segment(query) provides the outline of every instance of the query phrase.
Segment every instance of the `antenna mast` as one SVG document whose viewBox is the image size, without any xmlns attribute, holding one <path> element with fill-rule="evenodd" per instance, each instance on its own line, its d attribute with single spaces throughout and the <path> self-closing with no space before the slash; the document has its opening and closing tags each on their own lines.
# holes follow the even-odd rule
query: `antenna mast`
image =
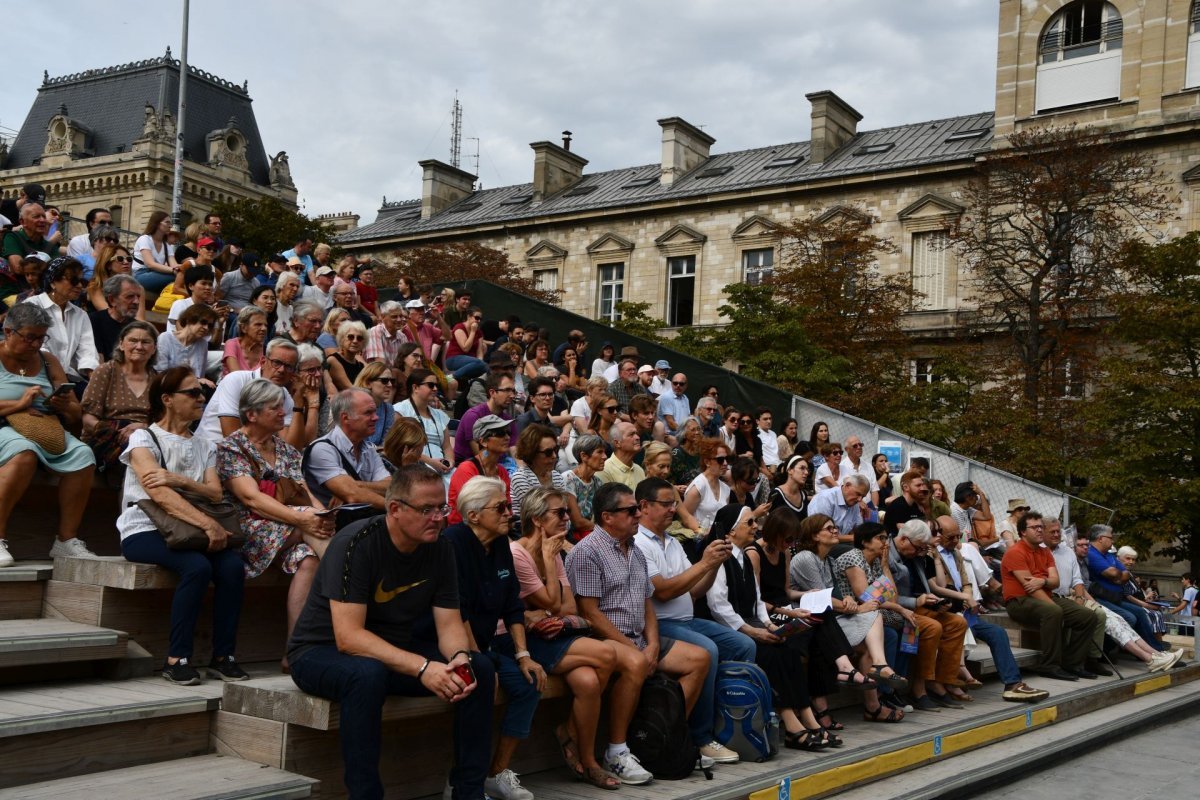
<svg viewBox="0 0 1200 800">
<path fill-rule="evenodd" d="M 450 149 L 450 155 L 451 165 L 456 168 L 460 168 L 461 156 L 462 122 L 462 108 L 457 96 L 457 91 L 456 89 L 452 112 L 452 119 Z"/>
<path fill-rule="evenodd" d="M 480 139 L 477 137 L 470 137 L 467 141 L 475 143 L 475 148 L 473 153 L 468 153 L 468 159 L 473 160 L 473 174 L 478 178 L 480 171 Z"/>
</svg>

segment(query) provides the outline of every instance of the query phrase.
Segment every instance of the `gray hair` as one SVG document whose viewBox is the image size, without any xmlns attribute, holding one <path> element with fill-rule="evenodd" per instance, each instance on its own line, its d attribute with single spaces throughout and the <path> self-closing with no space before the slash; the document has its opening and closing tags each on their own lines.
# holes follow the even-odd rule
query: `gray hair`
<svg viewBox="0 0 1200 800">
<path fill-rule="evenodd" d="M 118 298 L 127 284 L 133 284 L 141 288 L 139 283 L 134 278 L 127 274 L 119 274 L 108 277 L 102 285 L 102 293 L 106 299 Z"/>
<path fill-rule="evenodd" d="M 907 521 L 899 526 L 896 536 L 903 536 L 915 544 L 924 544 L 929 543 L 932 539 L 932 534 L 928 524 L 923 520 L 914 518 Z"/>
<path fill-rule="evenodd" d="M 298 350 L 297 345 L 288 339 L 280 338 L 276 338 L 269 341 L 264 350 L 264 357 L 270 358 L 276 350 L 285 350 L 292 353 L 296 353 L 298 358 Z M 300 361 L 297 360 L 297 367 Z"/>
<path fill-rule="evenodd" d="M 358 395 L 364 395 L 371 399 L 373 408 L 375 402 L 370 392 L 365 389 L 352 387 L 341 391 L 330 401 L 329 405 L 331 418 L 334 425 L 339 425 L 343 414 L 354 418 L 354 398 Z"/>
<path fill-rule="evenodd" d="M 298 353 L 298 359 L 297 366 L 307 361 L 314 360 L 319 364 L 324 364 L 325 360 L 324 352 L 318 347 L 309 343 L 303 343 L 296 346 Z"/>
<path fill-rule="evenodd" d="M 1113 533 L 1113 527 L 1103 524 L 1095 524 L 1089 527 L 1088 537 L 1089 541 L 1095 541 L 1100 537 L 1104 535 Z"/>
<path fill-rule="evenodd" d="M 88 234 L 89 244 L 94 246 L 97 240 L 104 238 L 115 236 L 119 236 L 117 229 L 111 225 L 102 223 L 94 227 Z"/>
<path fill-rule="evenodd" d="M 547 377 L 557 379 L 559 372 L 558 368 L 551 364 L 547 364 L 537 369 L 537 377 Z"/>
<path fill-rule="evenodd" d="M 27 302 L 17 304 L 11 309 L 4 320 L 3 330 L 16 331 L 27 327 L 42 328 L 50 328 L 53 321 L 48 312 L 40 306 Z"/>
<path fill-rule="evenodd" d="M 853 473 L 844 477 L 841 483 L 842 486 L 853 484 L 864 494 L 869 494 L 871 485 L 870 481 L 862 475 L 857 473 Z"/>
<path fill-rule="evenodd" d="M 696 404 L 696 410 L 702 407 L 707 408 L 711 407 L 715 410 L 717 407 L 717 402 L 712 398 L 706 395 L 698 400 Z"/>
<path fill-rule="evenodd" d="M 238 312 L 236 322 L 239 332 L 243 331 L 248 325 L 251 319 L 256 316 L 261 316 L 266 320 L 266 312 L 254 305 L 247 305 Z"/>
<path fill-rule="evenodd" d="M 613 424 L 610 429 L 609 434 L 610 443 L 615 446 L 623 436 L 625 431 L 625 426 L 632 426 L 632 423 L 622 421 Z"/>
<path fill-rule="evenodd" d="M 288 395 L 286 390 L 268 380 L 260 378 L 251 381 L 243 388 L 239 397 L 239 417 L 243 425 L 249 422 L 248 415 L 252 412 L 256 413 L 283 404 Z"/>
<path fill-rule="evenodd" d="M 581 461 L 585 455 L 590 455 L 597 450 L 604 448 L 604 441 L 599 435 L 592 433 L 578 436 L 573 446 L 572 451 L 577 461 Z"/>
<path fill-rule="evenodd" d="M 276 292 L 292 282 L 299 284 L 301 282 L 299 276 L 292 272 L 288 271 L 283 271 L 278 277 L 275 284 Z M 296 304 L 293 308 L 298 308 L 300 304 Z"/>
<path fill-rule="evenodd" d="M 524 496 L 521 506 L 521 532 L 526 536 L 532 533 L 534 529 L 534 521 L 547 513 L 549 509 L 549 501 L 555 498 L 561 499 L 565 505 L 567 501 L 567 492 L 551 487 L 538 486 Z"/>
<path fill-rule="evenodd" d="M 607 379 L 601 375 L 597 375 L 588 379 L 586 383 L 586 390 L 598 389 L 607 390 L 609 383 Z"/>
<path fill-rule="evenodd" d="M 366 326 L 361 322 L 353 320 L 349 320 L 341 323 L 338 327 L 335 339 L 339 347 L 347 335 L 351 333 L 358 333 L 363 336 L 365 342 L 366 332 Z"/>
<path fill-rule="evenodd" d="M 26 202 L 21 208 L 19 214 L 19 220 L 22 222 L 28 217 L 32 216 L 35 209 L 40 209 L 44 211 L 44 206 L 35 202 Z"/>
<path fill-rule="evenodd" d="M 1117 557 L 1131 557 L 1137 560 L 1138 556 L 1138 553 L 1133 547 L 1127 546 L 1121 546 L 1117 551 Z"/>
<path fill-rule="evenodd" d="M 292 322 L 293 328 L 296 321 L 306 316 L 317 314 L 324 320 L 325 314 L 324 309 L 320 306 L 314 303 L 307 301 L 298 302 L 293 304 Z"/>
<path fill-rule="evenodd" d="M 379 304 L 377 311 L 381 317 L 394 312 L 403 311 L 403 307 L 399 302 L 389 300 Z"/>
<path fill-rule="evenodd" d="M 507 487 L 501 479 L 478 475 L 468 480 L 457 495 L 455 505 L 458 512 L 465 519 L 467 514 L 482 511 L 491 497 L 497 494 L 503 495 L 507 500 Z"/>
</svg>

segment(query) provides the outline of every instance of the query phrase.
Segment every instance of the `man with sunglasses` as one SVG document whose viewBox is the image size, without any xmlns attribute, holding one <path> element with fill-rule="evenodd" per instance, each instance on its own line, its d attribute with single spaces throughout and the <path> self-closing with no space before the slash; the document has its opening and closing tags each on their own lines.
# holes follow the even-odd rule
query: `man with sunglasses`
<svg viewBox="0 0 1200 800">
<path fill-rule="evenodd" d="M 702 433 L 705 437 L 714 438 L 721 434 L 722 426 L 716 400 L 707 396 L 702 396 L 697 402 L 695 409 L 695 414 L 701 426 Z M 730 443 L 725 442 L 731 453 L 735 451 Z"/>
<path fill-rule="evenodd" d="M 677 496 L 672 485 L 662 478 L 647 478 L 640 483 L 635 491 L 640 513 L 640 523 L 635 543 L 645 556 L 649 578 L 654 587 L 652 601 L 661 635 L 702 648 L 708 653 L 710 667 L 705 674 L 700 694 L 689 718 L 692 737 L 701 754 L 717 763 L 734 763 L 740 760 L 738 754 L 713 739 L 717 664 L 723 661 L 753 662 L 756 654 L 756 643 L 746 634 L 722 624 L 695 616 L 694 600 L 705 596 L 721 567 L 732 553 L 732 547 L 726 539 L 715 540 L 706 547 L 699 562 L 692 564 L 678 541 L 667 533 L 678 507 Z"/>
<path fill-rule="evenodd" d="M 390 480 L 390 474 L 378 452 L 367 440 L 374 433 L 378 417 L 377 407 L 371 392 L 360 388 L 342 390 L 329 404 L 334 425 L 327 434 L 314 440 L 304 451 L 303 463 L 305 480 L 313 497 L 327 507 L 348 504 L 366 503 L 379 512 L 386 511 L 384 496 Z M 338 526 L 343 527 L 352 520 L 339 513 Z"/>
<path fill-rule="evenodd" d="M 105 208 L 91 208 L 85 216 L 85 232 L 72 237 L 68 244 L 66 255 L 82 260 L 84 256 L 91 254 L 94 242 L 90 237 L 93 230 L 99 226 L 112 226 L 111 212 Z"/>
<path fill-rule="evenodd" d="M 320 373 L 298 375 L 299 353 L 296 345 L 288 340 L 276 338 L 266 344 L 263 358 L 258 369 L 230 372 L 220 380 L 204 411 L 196 435 L 217 443 L 235 431 L 241 426 L 239 403 L 242 388 L 252 380 L 263 378 L 289 390 L 283 404 L 285 426 L 280 437 L 301 451 L 317 436 L 318 425 Z"/>
<path fill-rule="evenodd" d="M 688 380 L 686 375 L 680 372 L 671 377 L 669 388 L 659 396 L 657 411 L 658 419 L 662 421 L 669 436 L 677 436 L 679 427 L 691 414 L 691 403 L 686 393 L 688 385 Z"/>
<path fill-rule="evenodd" d="M 101 288 L 109 308 L 92 312 L 89 317 L 98 354 L 104 361 L 111 356 L 119 340 L 119 334 L 122 328 L 136 317 L 137 313 L 143 302 L 144 291 L 140 284 L 128 274 L 118 274 L 108 278 Z"/>
</svg>

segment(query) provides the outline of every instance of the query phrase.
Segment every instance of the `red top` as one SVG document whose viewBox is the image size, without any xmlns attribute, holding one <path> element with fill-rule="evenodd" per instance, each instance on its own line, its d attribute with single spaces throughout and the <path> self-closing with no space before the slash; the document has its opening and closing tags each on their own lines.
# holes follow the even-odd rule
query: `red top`
<svg viewBox="0 0 1200 800">
<path fill-rule="evenodd" d="M 467 346 L 465 349 L 459 346 L 457 338 L 453 333 L 460 331 L 466 333 L 466 323 L 459 323 L 452 328 L 452 334 L 447 344 L 447 348 L 445 354 L 446 358 L 463 355 L 469 356 L 475 358 L 477 352 L 480 338 L 482 334 L 480 328 L 476 327 L 474 335 L 468 338 Z"/>
<path fill-rule="evenodd" d="M 373 314 L 378 312 L 376 308 L 378 295 L 376 287 L 369 286 L 356 280 L 354 284 L 359 299 L 360 305 L 369 311 Z"/>
<path fill-rule="evenodd" d="M 1020 539 L 1006 552 L 1002 560 L 1002 585 L 1005 602 L 1015 598 L 1028 596 L 1022 584 L 1013 574 L 1014 570 L 1028 571 L 1035 578 L 1048 578 L 1049 570 L 1057 568 L 1050 550 L 1040 546 L 1032 547 L 1026 543 L 1024 539 Z"/>
</svg>

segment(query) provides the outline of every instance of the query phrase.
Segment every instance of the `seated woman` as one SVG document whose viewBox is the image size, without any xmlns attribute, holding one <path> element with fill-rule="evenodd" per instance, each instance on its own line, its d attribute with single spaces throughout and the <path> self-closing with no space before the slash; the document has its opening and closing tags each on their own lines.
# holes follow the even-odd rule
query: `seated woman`
<svg viewBox="0 0 1200 800">
<path fill-rule="evenodd" d="M 686 487 L 701 473 L 701 459 L 700 446 L 703 436 L 699 419 L 689 416 L 683 423 L 677 438 L 678 444 L 671 452 L 670 479 L 674 485 Z"/>
<path fill-rule="evenodd" d="M 256 287 L 252 290 L 250 297 L 250 304 L 261 309 L 266 316 L 268 328 L 268 337 L 270 337 L 270 332 L 275 330 L 278 319 L 276 311 L 278 304 L 274 285 L 263 284 Z"/>
<path fill-rule="evenodd" d="M 487 345 L 481 330 L 483 315 L 479 308 L 471 307 L 465 320 L 453 326 L 445 355 L 445 364 L 447 371 L 451 372 L 460 384 L 464 384 L 488 371 L 486 363 L 482 360 Z"/>
<path fill-rule="evenodd" d="M 594 524 L 592 504 L 596 491 L 604 484 L 599 475 L 608 456 L 602 439 L 594 433 L 586 433 L 576 438 L 572 450 L 578 465 L 573 469 L 562 474 L 571 524 L 570 535 L 573 543 L 592 531 Z"/>
<path fill-rule="evenodd" d="M 788 509 L 800 520 L 806 517 L 808 503 L 811 498 L 806 488 L 811 468 L 803 455 L 793 455 L 787 461 L 782 471 L 783 481 L 772 490 L 769 496 L 772 510 L 783 507 Z"/>
<path fill-rule="evenodd" d="M 92 277 L 86 288 L 86 307 L 99 311 L 109 309 L 109 303 L 104 291 L 104 283 L 111 277 L 118 274 L 131 275 L 132 258 L 127 249 L 120 245 L 119 241 L 115 244 L 108 244 L 100 251 Z M 138 303 L 136 318 L 144 321 L 146 311 L 144 303 Z M 110 354 L 101 353 L 105 358 Z"/>
<path fill-rule="evenodd" d="M 533 658 L 550 674 L 562 675 L 572 691 L 572 706 L 567 722 L 555 730 L 565 760 L 576 776 L 598 788 L 617 789 L 621 783 L 601 768 L 595 757 L 595 738 L 601 707 L 601 696 L 611 674 L 622 659 L 624 669 L 637 669 L 637 651 L 588 637 L 586 626 L 578 616 L 574 598 L 561 557 L 567 535 L 566 494 L 554 489 L 536 488 L 526 496 L 522 511 L 521 538 L 510 543 L 515 572 L 520 585 L 520 596 L 526 606 L 527 646 Z"/>
<path fill-rule="evenodd" d="M 247 305 L 238 312 L 236 320 L 237 336 L 226 340 L 224 348 L 221 374 L 222 378 L 231 371 L 252 370 L 260 366 L 269 325 L 266 313 L 259 306 Z"/>
<path fill-rule="evenodd" d="M 1145 591 L 1141 586 L 1137 577 L 1132 571 L 1138 559 L 1138 552 L 1133 548 L 1126 545 L 1120 547 L 1117 552 L 1117 557 L 1124 567 L 1130 574 L 1130 578 L 1123 586 L 1125 594 L 1125 601 L 1141 607 L 1146 613 L 1149 618 L 1153 632 L 1161 637 L 1166 631 L 1166 619 L 1162 608 L 1149 602 Z"/>
<path fill-rule="evenodd" d="M 227 495 L 242 505 L 241 526 L 248 539 L 242 550 L 247 578 L 255 578 L 276 562 L 284 573 L 293 575 L 287 598 L 287 632 L 289 636 L 306 599 L 320 558 L 333 532 L 333 516 L 321 517 L 315 513 L 324 508 L 310 496 L 303 476 L 301 453 L 277 435 L 283 429 L 285 389 L 265 379 L 255 379 L 246 384 L 239 397 L 239 415 L 242 426 L 218 444 L 217 469 Z"/>
<path fill-rule="evenodd" d="M 501 479 L 506 487 L 511 485 L 510 473 L 500 462 L 508 453 L 511 422 L 494 415 L 486 415 L 475 422 L 472 432 L 473 440 L 479 444 L 479 452 L 474 456 L 458 464 L 452 474 L 448 491 L 448 500 L 451 510 L 448 522 L 454 524 L 461 522 L 462 518 L 456 507 L 457 495 L 469 480 L 479 475 Z"/>
<path fill-rule="evenodd" d="M 155 355 L 157 330 L 148 323 L 134 320 L 120 331 L 117 347 L 111 358 L 95 370 L 82 397 L 83 423 L 83 439 L 94 451 L 100 471 L 121 465 L 120 457 L 134 431 L 149 427 L 151 407 L 148 391 L 154 372 L 152 365 Z"/>
<path fill-rule="evenodd" d="M 602 441 L 608 442 L 612 425 L 618 421 L 619 404 L 613 396 L 607 392 L 600 392 L 590 399 L 591 414 L 587 424 L 587 431 L 599 437 Z"/>
<path fill-rule="evenodd" d="M 538 486 L 563 490 L 567 487 L 561 474 L 554 469 L 558 459 L 557 437 L 554 430 L 544 425 L 534 423 L 529 425 L 518 435 L 517 448 L 517 458 L 520 466 L 511 477 L 511 491 L 513 514 L 519 517 L 522 500 L 527 493 Z"/>
<path fill-rule="evenodd" d="M 53 354 L 69 379 L 74 382 L 84 382 L 99 363 L 90 320 L 87 315 L 76 303 L 80 298 L 84 284 L 82 265 L 74 258 L 60 257 L 50 261 L 42 275 L 43 293 L 35 295 L 26 301 L 47 311 L 52 321 L 42 348 L 45 352 Z"/>
<path fill-rule="evenodd" d="M 337 349 L 329 356 L 328 367 L 329 374 L 338 392 L 352 387 L 366 363 L 363 357 L 367 335 L 365 326 L 361 322 L 347 321 L 338 325 L 336 337 Z"/>
<path fill-rule="evenodd" d="M 660 478 L 670 482 L 672 461 L 672 449 L 667 443 L 654 441 L 645 445 L 643 467 L 647 478 Z M 683 540 L 700 538 L 707 532 L 685 506 L 678 487 L 673 484 L 677 505 L 674 519 L 667 532 L 678 539 Z"/>
<path fill-rule="evenodd" d="M 0 418 L 5 424 L 0 427 L 0 567 L 12 566 L 14 560 L 7 547 L 6 535 L 9 516 L 31 481 L 39 463 L 59 477 L 58 494 L 60 513 L 58 536 L 50 552 L 51 557 L 95 557 L 77 534 L 92 485 L 95 463 L 91 449 L 71 434 L 81 431 L 82 409 L 73 391 L 55 392 L 57 387 L 67 382 L 63 369 L 54 355 L 40 351 L 52 323 L 49 313 L 35 304 L 23 303 L 10 310 L 3 322 L 4 338 L 0 343 Z"/>
<path fill-rule="evenodd" d="M 164 332 L 158 335 L 156 359 L 154 365 L 155 371 L 162 372 L 176 366 L 187 366 L 206 389 L 211 390 L 215 385 L 204 376 L 207 366 L 208 342 L 218 318 L 217 312 L 211 307 L 204 305 L 192 305 L 182 312 L 172 333 Z"/>
<path fill-rule="evenodd" d="M 819 491 L 840 485 L 840 469 L 844 451 L 842 445 L 837 442 L 829 441 L 821 446 L 820 454 L 823 462 L 816 469 L 814 480 L 815 491 Z"/>
<path fill-rule="evenodd" d="M 780 626 L 771 620 L 759 592 L 755 572 L 744 551 L 755 542 L 756 521 L 748 507 L 729 506 L 721 510 L 722 524 L 729 526 L 728 541 L 733 545 L 731 555 L 716 572 L 712 583 L 705 596 L 705 609 L 697 613 L 745 634 L 754 640 L 756 645 L 755 661 L 768 677 L 785 731 L 784 743 L 787 748 L 812 751 L 834 746 L 838 738 L 821 727 L 812 712 L 806 676 L 805 652 L 776 634 Z"/>
<path fill-rule="evenodd" d="M 702 439 L 699 449 L 701 458 L 701 472 L 689 485 L 684 496 L 684 506 L 688 512 L 695 516 L 701 528 L 706 531 L 711 527 L 717 512 L 730 501 L 730 487 L 726 482 L 729 475 L 731 454 L 723 442 L 715 438 Z"/>
<path fill-rule="evenodd" d="M 336 307 L 327 312 L 322 331 L 316 341 L 316 345 L 322 348 L 327 357 L 331 356 L 338 350 L 337 333 L 339 326 L 350 319 L 349 314 L 344 308 Z"/>
<path fill-rule="evenodd" d="M 213 583 L 212 660 L 205 669 L 210 676 L 227 682 L 249 679 L 235 659 L 236 635 L 243 600 L 244 572 L 241 553 L 227 548 L 229 533 L 177 492 L 183 488 L 215 502 L 223 497 L 216 466 L 216 445 L 193 434 L 190 425 L 201 417 L 205 399 L 195 376 L 185 367 L 176 367 L 154 377 L 148 390 L 152 426 L 135 429 L 120 460 L 129 467 L 125 475 L 122 513 L 117 522 L 122 553 L 128 561 L 160 565 L 180 577 L 171 604 L 170 643 L 161 676 L 178 685 L 200 684 L 200 674 L 192 663 L 194 631 L 209 584 Z M 201 528 L 209 538 L 208 551 L 172 550 L 136 501 L 152 499 L 169 515 Z"/>
<path fill-rule="evenodd" d="M 355 380 L 354 386 L 369 391 L 376 404 L 378 419 L 373 433 L 367 437 L 367 442 L 378 447 L 382 445 L 387 434 L 396 420 L 396 412 L 392 405 L 392 400 L 394 393 L 394 381 L 391 368 L 381 361 L 367 363 Z"/>
<path fill-rule="evenodd" d="M 395 469 L 420 462 L 422 454 L 426 446 L 425 432 L 417 421 L 409 418 L 398 417 L 386 435 L 382 447 L 384 457 Z"/>
<path fill-rule="evenodd" d="M 299 276 L 289 271 L 284 271 L 278 277 L 274 287 L 276 305 L 274 311 L 276 319 L 273 329 L 275 335 L 282 335 L 287 333 L 291 326 L 294 307 L 299 300 L 299 295 L 303 288 Z M 260 304 L 254 300 L 255 304 Z"/>
</svg>

